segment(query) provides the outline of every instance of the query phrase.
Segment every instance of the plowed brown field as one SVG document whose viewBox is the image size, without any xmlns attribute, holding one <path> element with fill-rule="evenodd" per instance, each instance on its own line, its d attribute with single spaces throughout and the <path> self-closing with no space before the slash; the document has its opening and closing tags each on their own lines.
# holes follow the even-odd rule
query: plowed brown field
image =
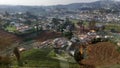
<svg viewBox="0 0 120 68">
<path fill-rule="evenodd" d="M 17 42 L 20 42 L 21 40 L 21 38 L 13 34 L 12 34 L 0 29 L 0 50 L 2 50 L 6 48 L 7 47 L 8 47 L 13 44 Z"/>
<path fill-rule="evenodd" d="M 90 45 L 86 48 L 88 49 L 87 53 L 88 57 L 79 62 L 81 62 L 85 67 L 86 64 L 86 67 L 84 68 L 91 68 L 92 65 L 92 68 L 96 67 L 97 66 L 111 65 L 116 64 L 120 64 L 120 54 L 117 50 L 116 47 L 117 46 L 109 42 L 101 42 L 99 43 Z"/>
<path fill-rule="evenodd" d="M 62 37 L 62 34 L 58 32 L 46 31 L 42 31 L 44 32 L 41 32 L 37 38 L 37 41 L 41 42 L 45 41 L 49 39 L 54 39 L 55 38 Z"/>
</svg>

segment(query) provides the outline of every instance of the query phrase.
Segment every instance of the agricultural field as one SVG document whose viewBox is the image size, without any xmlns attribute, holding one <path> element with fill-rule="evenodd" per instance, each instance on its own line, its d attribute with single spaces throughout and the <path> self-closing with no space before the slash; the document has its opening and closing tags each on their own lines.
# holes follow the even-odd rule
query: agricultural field
<svg viewBox="0 0 120 68">
<path fill-rule="evenodd" d="M 105 25 L 107 26 L 105 27 L 107 31 L 108 30 L 111 31 L 109 30 L 113 29 L 117 31 L 120 32 L 120 24 L 116 23 L 110 23 Z"/>
<path fill-rule="evenodd" d="M 53 68 L 71 68 L 76 67 L 74 68 L 79 68 L 79 64 L 78 64 L 74 62 L 73 63 L 71 62 L 64 61 L 66 60 L 62 58 L 61 59 L 57 59 L 57 55 L 53 52 L 53 49 L 47 49 L 49 48 L 45 49 L 33 49 L 26 51 L 21 54 L 21 59 L 23 63 L 22 67 L 39 67 L 44 68 L 42 67 Z M 15 67 L 20 67 L 16 65 L 18 64 L 17 63 L 15 59 L 14 58 L 12 65 Z"/>
<path fill-rule="evenodd" d="M 4 29 L 7 30 L 9 32 L 13 32 L 17 31 L 15 26 L 8 26 Z"/>
<path fill-rule="evenodd" d="M 120 63 L 119 58 L 120 60 L 120 54 L 118 50 L 117 52 L 116 45 L 109 42 L 100 42 L 102 43 L 98 43 L 90 45 L 86 48 L 88 48 L 87 51 L 88 49 L 87 54 L 88 58 L 86 58 L 81 61 L 80 61 L 83 65 L 84 63 L 85 68 L 87 68 L 85 67 L 89 65 L 89 67 L 96 68 L 111 68 L 109 67 L 114 68 L 119 68 L 120 67 Z"/>
<path fill-rule="evenodd" d="M 49 39 L 54 39 L 55 38 L 62 37 L 62 33 L 58 32 L 48 31 L 43 31 L 39 33 L 39 36 L 37 36 L 36 40 L 40 42 L 42 42 Z"/>
</svg>

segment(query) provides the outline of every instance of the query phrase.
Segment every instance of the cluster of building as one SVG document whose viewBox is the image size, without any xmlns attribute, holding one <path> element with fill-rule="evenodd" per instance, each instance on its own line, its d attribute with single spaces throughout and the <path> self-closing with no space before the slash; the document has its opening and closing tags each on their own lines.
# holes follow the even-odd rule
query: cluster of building
<svg viewBox="0 0 120 68">
<path fill-rule="evenodd" d="M 93 19 L 98 22 L 110 22 L 114 21 L 115 22 L 119 22 L 120 20 L 120 14 L 116 15 L 118 14 L 107 13 L 109 14 L 102 14 L 98 11 L 95 11 L 91 13 L 90 11 L 84 11 L 76 12 L 72 14 L 73 13 L 65 13 L 62 15 L 58 15 L 63 13 L 57 13 L 59 11 L 55 11 L 57 15 L 52 14 L 54 15 L 38 16 L 32 15 L 32 14 L 28 12 L 24 13 L 20 12 L 16 13 L 10 13 L 0 14 L 0 24 L 4 30 L 6 28 L 9 26 L 14 26 L 16 30 L 17 31 L 21 32 L 25 32 L 29 30 L 37 29 L 38 31 L 41 30 L 46 30 L 58 32 L 72 32 L 73 34 L 70 39 L 62 38 L 64 37 L 59 38 L 49 39 L 43 42 L 39 42 L 36 44 L 35 44 L 34 48 L 40 48 L 53 47 L 57 53 L 59 53 L 63 51 L 69 51 L 72 55 L 76 47 L 78 47 L 82 44 L 83 45 L 87 45 L 95 42 L 99 42 L 106 41 L 111 38 L 113 37 L 104 33 L 104 25 L 98 24 L 94 24 L 94 21 L 90 21 L 93 20 Z M 75 19 L 81 21 L 82 19 L 82 22 L 78 22 L 77 24 L 70 22 L 72 21 L 69 21 Z M 84 21 L 89 21 L 88 25 L 86 28 L 83 22 Z M 96 30 L 97 28 L 98 30 L 98 31 Z M 75 44 L 77 43 L 78 45 Z M 56 17 L 57 16 L 59 17 Z M 55 17 L 57 18 L 54 18 Z"/>
<path fill-rule="evenodd" d="M 101 12 L 101 10 L 97 10 L 97 9 L 92 11 L 88 10 L 71 10 L 65 9 L 67 10 L 51 10 L 54 11 L 49 13 L 51 14 L 46 15 L 48 18 L 57 17 L 61 19 L 66 19 L 64 18 L 69 17 L 71 19 L 81 20 L 85 20 L 89 21 L 94 19 L 95 20 L 99 22 L 107 23 L 112 22 L 113 23 L 114 22 L 119 23 L 120 19 L 120 13 L 118 13 L 120 12 L 116 13 L 108 12 L 110 13 L 105 12 Z"/>
<path fill-rule="evenodd" d="M 3 29 L 6 29 L 8 26 L 12 28 L 13 27 L 15 27 L 16 32 L 17 31 L 24 32 L 24 31 L 32 29 L 32 27 L 31 23 L 35 22 L 37 20 L 34 18 L 32 18 L 32 15 L 28 13 L 24 13 L 20 12 L 16 13 L 9 13 L 7 12 L 3 14 L 0 14 L 0 21 L 1 21 L 0 25 L 1 25 Z M 9 30 L 8 29 L 8 31 L 9 31 Z M 10 32 L 11 32 L 11 31 L 10 30 Z"/>
<path fill-rule="evenodd" d="M 119 23 L 120 19 L 120 13 L 102 13 L 98 10 L 94 10 L 93 12 L 87 11 L 82 11 L 77 15 L 78 19 L 84 20 L 88 20 L 88 21 L 93 19 L 99 22 L 107 23 L 112 22 L 113 23 L 114 22 Z"/>
</svg>

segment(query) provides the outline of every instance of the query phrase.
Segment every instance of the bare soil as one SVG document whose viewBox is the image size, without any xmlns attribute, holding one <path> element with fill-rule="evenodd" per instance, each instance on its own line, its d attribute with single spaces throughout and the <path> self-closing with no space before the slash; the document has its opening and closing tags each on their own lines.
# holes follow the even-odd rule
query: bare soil
<svg viewBox="0 0 120 68">
<path fill-rule="evenodd" d="M 98 43 L 89 45 L 87 48 L 87 53 L 88 57 L 79 62 L 83 64 L 84 68 L 94 68 L 98 66 L 110 65 L 119 64 L 120 64 L 120 54 L 117 50 L 116 45 L 112 44 L 114 43 L 106 42 L 100 42 Z"/>
<path fill-rule="evenodd" d="M 58 32 L 48 31 L 44 31 L 38 34 L 40 35 L 37 37 L 37 41 L 41 42 L 45 41 L 49 39 L 54 39 L 55 38 L 62 37 L 62 34 Z"/>
<path fill-rule="evenodd" d="M 21 38 L 13 34 L 0 29 L 0 50 L 2 50 L 6 48 L 7 47 L 8 47 L 13 44 L 17 42 L 20 42 L 21 40 Z"/>
</svg>

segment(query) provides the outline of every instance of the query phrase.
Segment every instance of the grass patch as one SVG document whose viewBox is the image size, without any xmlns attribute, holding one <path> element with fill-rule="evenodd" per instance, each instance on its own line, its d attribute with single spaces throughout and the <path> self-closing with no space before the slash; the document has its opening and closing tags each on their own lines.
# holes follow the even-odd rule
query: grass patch
<svg viewBox="0 0 120 68">
<path fill-rule="evenodd" d="M 5 30 L 9 31 L 10 32 L 15 32 L 16 31 L 16 27 L 14 26 L 7 26 Z"/>
<path fill-rule="evenodd" d="M 107 29 L 105 30 L 109 30 L 114 29 L 120 32 L 120 25 L 118 24 L 112 23 L 114 24 L 110 23 L 108 24 L 107 24 L 105 28 Z"/>
<path fill-rule="evenodd" d="M 49 68 L 58 67 L 59 68 L 59 61 L 48 56 L 48 55 L 51 51 L 53 49 L 49 49 L 45 48 L 47 49 L 33 49 L 29 51 L 27 51 L 22 54 L 22 58 L 23 62 L 27 63 L 23 65 L 26 67 L 51 67 Z"/>
<path fill-rule="evenodd" d="M 22 56 L 23 67 L 34 67 L 45 68 L 43 67 L 48 68 L 62 68 L 61 63 L 61 62 L 66 66 L 70 65 L 69 66 L 69 68 L 79 68 L 79 65 L 77 63 L 73 63 L 64 61 L 57 59 L 53 58 L 57 56 L 56 55 L 53 49 L 51 48 L 45 48 L 43 49 L 33 49 L 26 51 L 21 54 Z M 14 60 L 12 61 L 14 61 L 12 65 L 15 66 L 17 66 L 17 62 Z"/>
</svg>

